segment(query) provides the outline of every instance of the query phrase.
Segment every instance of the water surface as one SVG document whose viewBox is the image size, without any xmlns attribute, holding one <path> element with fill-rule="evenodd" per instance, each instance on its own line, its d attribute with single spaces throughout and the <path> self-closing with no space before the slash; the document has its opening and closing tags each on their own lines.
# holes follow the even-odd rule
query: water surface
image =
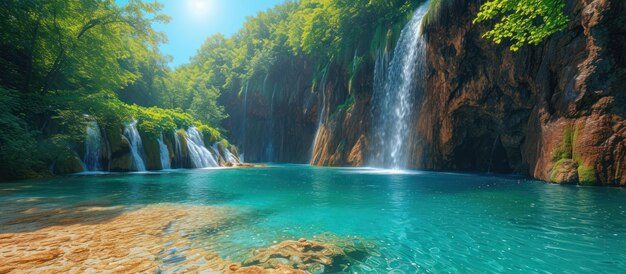
<svg viewBox="0 0 626 274">
<path fill-rule="evenodd" d="M 132 207 L 166 203 L 221 206 L 237 209 L 230 223 L 216 229 L 195 231 L 186 236 L 198 245 L 217 253 L 223 258 L 241 261 L 254 249 L 271 245 L 286 239 L 313 238 L 328 232 L 340 237 L 360 237 L 374 244 L 367 255 L 355 259 L 346 271 L 364 273 L 465 272 L 501 272 L 508 271 L 573 273 L 586 272 L 612 273 L 626 269 L 626 215 L 624 207 L 625 189 L 590 187 L 560 186 L 514 177 L 500 177 L 466 174 L 423 172 L 392 172 L 384 170 L 351 168 L 325 168 L 295 165 L 278 165 L 267 168 L 239 169 L 187 170 L 142 174 L 102 174 L 65 177 L 46 180 L 34 180 L 0 185 L 0 203 L 3 209 L 0 224 L 10 221 L 26 208 L 65 208 L 81 205 Z M 42 228 L 35 225 L 19 226 L 1 225 L 0 233 L 33 231 Z"/>
</svg>

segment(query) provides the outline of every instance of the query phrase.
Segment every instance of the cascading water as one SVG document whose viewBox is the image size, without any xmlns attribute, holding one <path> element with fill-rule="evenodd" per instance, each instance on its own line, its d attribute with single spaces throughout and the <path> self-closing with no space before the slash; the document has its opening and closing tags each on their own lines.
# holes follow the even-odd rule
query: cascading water
<svg viewBox="0 0 626 274">
<path fill-rule="evenodd" d="M 89 123 L 86 129 L 85 152 L 83 161 L 85 166 L 86 171 L 102 171 L 101 157 L 102 147 L 101 149 L 102 141 L 102 135 L 98 125 L 95 121 Z"/>
<path fill-rule="evenodd" d="M 317 159 L 316 151 L 318 151 L 317 147 L 316 147 L 321 129 L 323 125 L 325 117 L 326 107 L 325 101 L 326 101 L 325 91 L 327 79 L 327 75 L 331 64 L 330 62 L 325 68 L 322 77 L 320 81 L 321 87 L 321 94 L 322 96 L 320 104 L 321 109 L 319 118 L 318 119 L 318 124 L 315 136 L 313 143 L 311 147 L 311 162 L 313 162 Z"/>
<path fill-rule="evenodd" d="M 267 138 L 268 136 L 266 151 L 266 161 L 271 162 L 273 162 L 274 154 L 274 104 L 276 89 L 276 85 L 274 85 L 274 86 L 271 97 L 270 106 L 270 115 L 269 128 Z"/>
<path fill-rule="evenodd" d="M 242 117 L 243 120 L 242 125 L 243 125 L 242 130 L 242 143 L 241 148 L 242 152 L 240 155 L 241 160 L 243 161 L 245 152 L 247 138 L 247 97 L 249 85 L 249 81 L 246 81 L 244 92 L 243 114 Z"/>
<path fill-rule="evenodd" d="M 370 161 L 372 165 L 396 169 L 406 168 L 408 163 L 407 146 L 408 142 L 414 108 L 415 95 L 421 95 L 424 88 L 424 77 L 426 49 L 421 32 L 422 20 L 428 8 L 428 2 L 416 10 L 411 20 L 402 31 L 393 55 L 391 62 L 385 72 L 385 55 L 380 53 L 375 67 L 374 82 L 375 92 L 374 96 L 376 118 L 374 131 L 376 146 L 379 150 L 378 154 Z"/>
<path fill-rule="evenodd" d="M 195 168 L 215 167 L 219 166 L 217 161 L 211 152 L 206 148 L 203 140 L 202 135 L 195 127 L 191 127 L 187 129 L 187 145 L 189 152 L 189 156 L 193 166 Z"/>
<path fill-rule="evenodd" d="M 175 141 L 174 150 L 175 155 L 174 156 L 175 161 L 174 163 L 177 168 L 179 168 L 183 167 L 182 150 L 182 144 L 180 139 L 179 132 L 175 132 L 174 137 Z"/>
<path fill-rule="evenodd" d="M 157 140 L 159 145 L 160 153 L 161 168 L 164 169 L 171 169 L 170 156 L 169 151 L 167 146 L 163 141 L 163 135 L 161 134 L 160 138 Z"/>
<path fill-rule="evenodd" d="M 225 161 L 226 161 L 230 163 L 240 163 L 239 159 L 227 149 L 223 149 L 222 152 Z M 220 154 L 219 143 L 217 142 L 215 143 L 214 143 L 212 147 L 213 151 L 217 154 Z"/>
<path fill-rule="evenodd" d="M 137 122 L 136 120 L 126 126 L 123 133 L 122 137 L 126 139 L 130 145 L 131 153 L 134 165 L 134 168 L 138 171 L 146 171 L 146 169 L 143 158 L 143 146 L 141 137 L 137 129 Z"/>
</svg>

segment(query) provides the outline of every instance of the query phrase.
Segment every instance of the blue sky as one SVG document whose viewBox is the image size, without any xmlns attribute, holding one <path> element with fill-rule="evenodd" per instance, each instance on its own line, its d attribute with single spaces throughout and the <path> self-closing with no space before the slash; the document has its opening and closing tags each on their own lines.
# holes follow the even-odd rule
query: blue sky
<svg viewBox="0 0 626 274">
<path fill-rule="evenodd" d="M 252 16 L 285 1 L 286 0 L 159 0 L 158 2 L 164 5 L 162 13 L 169 15 L 172 19 L 167 25 L 158 24 L 153 27 L 157 30 L 167 34 L 169 42 L 161 46 L 161 51 L 174 57 L 174 59 L 170 66 L 174 67 L 188 62 L 189 58 L 194 55 L 207 37 L 220 32 L 226 36 L 230 36 L 237 32 L 243 25 L 247 16 Z M 119 4 L 125 4 L 128 0 L 115 0 Z"/>
</svg>

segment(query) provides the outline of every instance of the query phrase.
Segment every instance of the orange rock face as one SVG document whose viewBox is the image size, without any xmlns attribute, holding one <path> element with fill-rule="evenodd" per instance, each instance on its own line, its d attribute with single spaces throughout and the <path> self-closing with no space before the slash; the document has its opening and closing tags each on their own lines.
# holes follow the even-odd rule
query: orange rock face
<svg viewBox="0 0 626 274">
<path fill-rule="evenodd" d="M 479 6 L 475 3 L 457 1 L 442 11 L 441 19 L 426 29 L 428 42 L 428 61 L 432 74 L 428 79 L 428 88 L 415 126 L 425 142 L 424 150 L 416 154 L 429 156 L 419 158 L 422 168 L 525 173 L 545 181 L 626 185 L 625 160 L 626 133 L 625 110 L 626 66 L 625 62 L 626 42 L 624 21 L 626 10 L 624 1 L 606 0 L 589 1 L 569 1 L 565 11 L 572 20 L 566 30 L 554 35 L 541 45 L 525 47 L 513 54 L 505 45 L 496 45 L 479 37 L 487 28 L 481 25 L 471 27 L 471 22 Z M 565 146 L 568 153 L 556 153 Z M 567 163 L 567 167 L 556 165 L 559 161 Z M 559 176 L 553 177 L 557 168 Z"/>
</svg>

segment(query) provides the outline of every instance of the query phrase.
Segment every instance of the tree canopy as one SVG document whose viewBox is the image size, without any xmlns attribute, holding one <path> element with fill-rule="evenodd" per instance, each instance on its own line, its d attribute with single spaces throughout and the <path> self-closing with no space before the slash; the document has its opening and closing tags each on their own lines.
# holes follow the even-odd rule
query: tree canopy
<svg viewBox="0 0 626 274">
<path fill-rule="evenodd" d="M 498 44 L 506 40 L 511 42 L 510 49 L 515 52 L 521 47 L 528 44 L 533 45 L 537 45 L 548 37 L 555 33 L 564 29 L 567 25 L 569 18 L 562 12 L 566 4 L 561 0 L 492 0 L 482 5 L 478 14 L 473 22 L 476 23 L 497 20 L 492 29 L 486 32 L 483 37 L 491 40 Z"/>
</svg>

